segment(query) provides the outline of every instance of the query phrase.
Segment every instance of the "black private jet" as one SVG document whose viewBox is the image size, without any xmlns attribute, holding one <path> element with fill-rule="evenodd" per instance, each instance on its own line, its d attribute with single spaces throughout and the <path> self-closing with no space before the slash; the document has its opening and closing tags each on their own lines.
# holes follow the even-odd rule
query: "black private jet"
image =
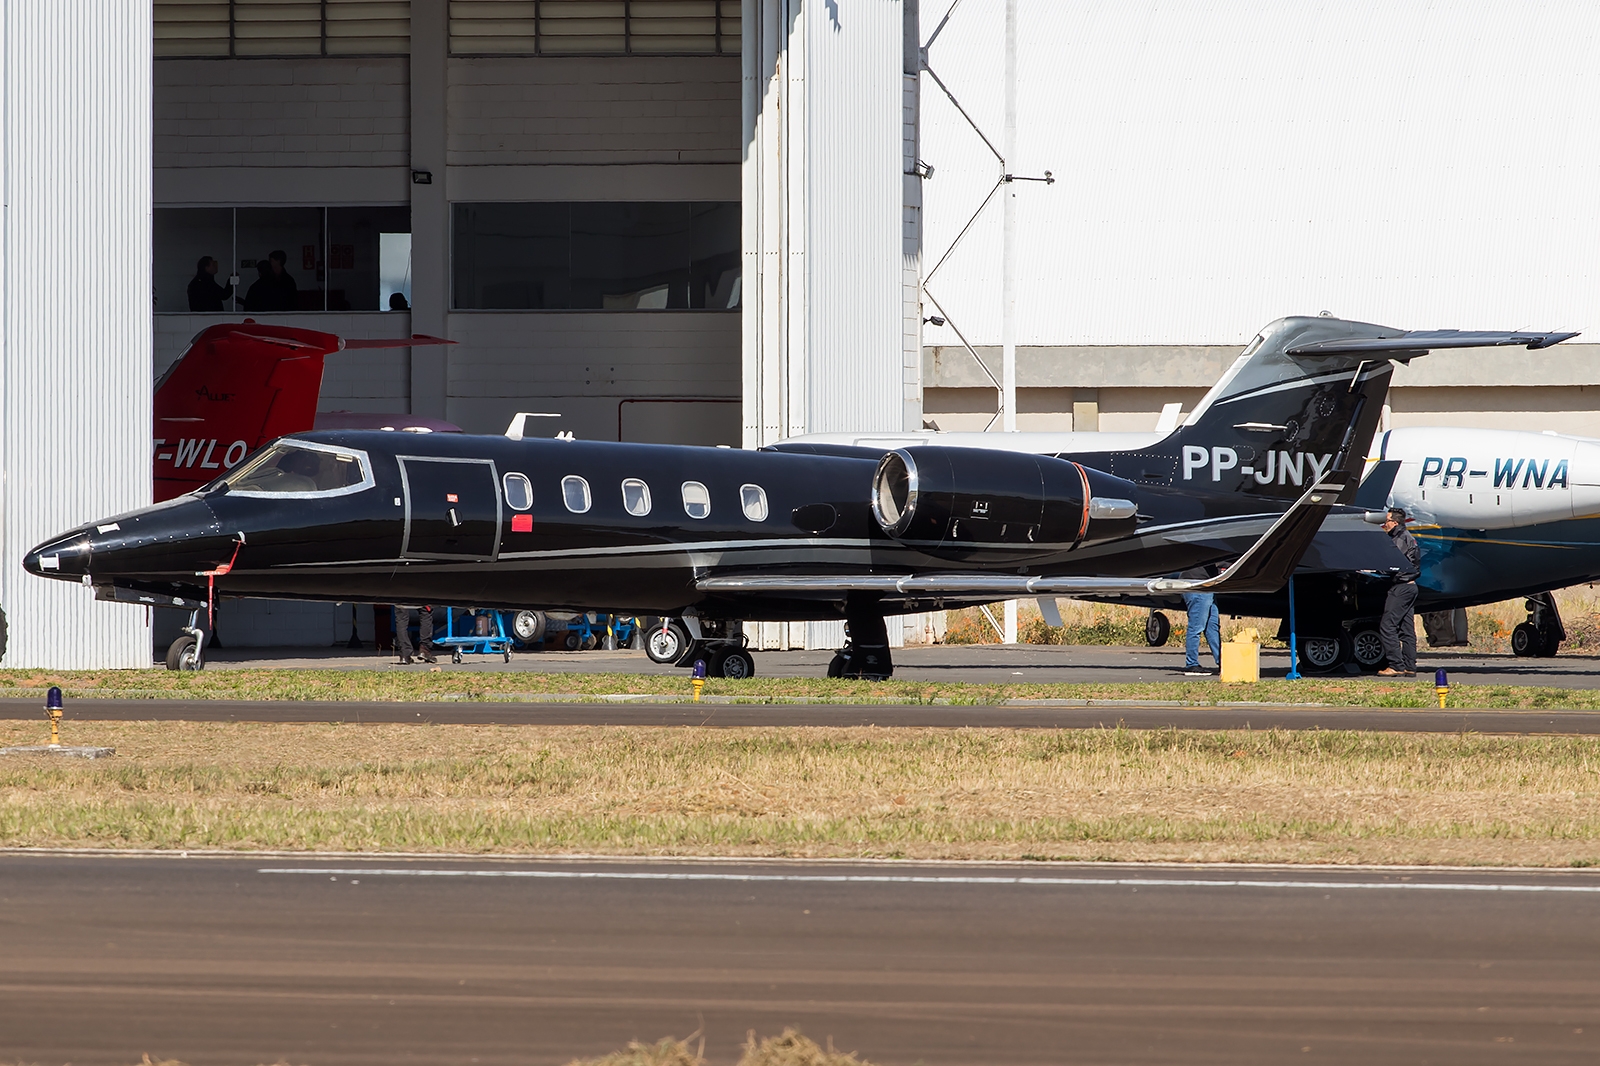
<svg viewBox="0 0 1600 1066">
<path fill-rule="evenodd" d="M 520 438 L 520 425 L 505 437 L 372 431 L 315 431 L 280 437 L 194 493 L 65 532 L 28 552 L 23 565 L 32 574 L 91 585 L 102 599 L 206 610 L 216 595 L 389 603 L 467 603 L 491 608 L 607 609 L 699 621 L 846 619 L 851 637 L 829 668 L 832 675 L 888 677 L 892 671 L 884 616 L 1023 597 L 1144 595 L 1191 590 L 1240 593 L 1275 592 L 1295 569 L 1376 569 L 1396 562 L 1390 541 L 1350 506 L 1396 358 L 1420 354 L 1400 330 L 1328 318 L 1283 319 L 1267 342 L 1247 350 L 1181 426 L 1154 446 L 1085 462 L 1073 457 L 930 445 L 889 451 L 804 443 L 754 450 Z M 712 673 L 747 676 L 754 664 L 734 640 L 719 651 Z M 1541 347 L 1562 335 L 1505 334 L 1502 342 Z M 1226 563 L 1215 576 L 1170 576 Z"/>
</svg>

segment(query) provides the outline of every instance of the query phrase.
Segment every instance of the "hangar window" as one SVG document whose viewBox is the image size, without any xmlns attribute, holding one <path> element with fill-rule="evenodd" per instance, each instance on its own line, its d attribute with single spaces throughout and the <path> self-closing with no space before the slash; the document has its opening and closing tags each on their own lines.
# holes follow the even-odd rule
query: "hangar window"
<svg viewBox="0 0 1600 1066">
<path fill-rule="evenodd" d="M 154 56 L 159 57 L 210 56 L 369 55 L 404 55 L 409 53 L 410 0 L 155 0 L 153 7 Z"/>
<path fill-rule="evenodd" d="M 563 500 L 566 507 L 572 513 L 585 513 L 591 509 L 592 501 L 589 484 L 583 477 L 570 475 L 563 478 L 562 483 Z"/>
<path fill-rule="evenodd" d="M 455 55 L 740 55 L 741 46 L 740 0 L 539 0 L 452 0 L 450 7 L 450 50 Z"/>
<path fill-rule="evenodd" d="M 694 519 L 704 519 L 708 517 L 711 511 L 709 492 L 704 484 L 691 481 L 683 483 L 681 491 L 684 508 L 687 515 Z"/>
<path fill-rule="evenodd" d="M 531 483 L 525 475 L 513 472 L 505 475 L 503 479 L 506 502 L 513 511 L 528 511 L 532 506 L 534 498 Z"/>
<path fill-rule="evenodd" d="M 338 496 L 360 491 L 375 484 L 366 453 L 357 450 L 283 439 L 212 484 L 240 494 L 296 498 Z"/>
<path fill-rule="evenodd" d="M 735 310 L 741 306 L 740 205 L 736 202 L 606 202 L 572 203 L 456 203 L 453 210 L 453 305 L 456 310 Z"/>
<path fill-rule="evenodd" d="M 406 206 L 331 207 L 280 207 L 158 208 L 153 212 L 153 264 L 156 312 L 264 313 L 409 310 L 410 297 L 410 208 Z M 282 271 L 272 269 L 272 252 L 283 252 Z M 204 259 L 213 260 L 214 272 L 200 267 Z M 240 277 L 238 286 L 229 285 L 229 275 Z"/>
<path fill-rule="evenodd" d="M 630 514 L 636 516 L 647 516 L 651 510 L 651 497 L 648 485 L 640 479 L 630 478 L 623 481 L 621 486 L 625 510 Z"/>
<path fill-rule="evenodd" d="M 743 513 L 748 520 L 755 522 L 764 522 L 768 515 L 768 505 L 766 493 L 762 487 L 754 484 L 746 484 L 741 486 L 740 494 Z"/>
</svg>

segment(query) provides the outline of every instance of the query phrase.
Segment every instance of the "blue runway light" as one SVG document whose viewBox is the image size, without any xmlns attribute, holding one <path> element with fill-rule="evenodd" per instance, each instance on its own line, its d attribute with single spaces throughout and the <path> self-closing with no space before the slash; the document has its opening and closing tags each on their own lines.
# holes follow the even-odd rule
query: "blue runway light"
<svg viewBox="0 0 1600 1066">
<path fill-rule="evenodd" d="M 48 688 L 46 710 L 61 710 L 63 706 L 62 699 L 62 692 L 60 688 L 56 686 Z"/>
<path fill-rule="evenodd" d="M 697 659 L 694 663 L 693 670 L 693 678 L 697 680 L 704 680 L 707 675 L 707 668 L 705 660 L 701 659 Z"/>
<path fill-rule="evenodd" d="M 1435 685 L 1439 688 L 1447 688 L 1449 683 L 1446 670 L 1441 668 L 1436 671 Z"/>
</svg>

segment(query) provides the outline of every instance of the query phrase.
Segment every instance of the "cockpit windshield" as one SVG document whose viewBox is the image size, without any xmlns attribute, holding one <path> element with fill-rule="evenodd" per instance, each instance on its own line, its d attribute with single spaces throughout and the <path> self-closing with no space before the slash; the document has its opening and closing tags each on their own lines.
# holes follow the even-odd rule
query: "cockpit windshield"
<svg viewBox="0 0 1600 1066">
<path fill-rule="evenodd" d="M 215 482 L 214 489 L 225 485 L 230 492 L 295 497 L 341 495 L 359 491 L 374 484 L 367 455 L 357 450 L 290 440 L 281 440 Z"/>
</svg>

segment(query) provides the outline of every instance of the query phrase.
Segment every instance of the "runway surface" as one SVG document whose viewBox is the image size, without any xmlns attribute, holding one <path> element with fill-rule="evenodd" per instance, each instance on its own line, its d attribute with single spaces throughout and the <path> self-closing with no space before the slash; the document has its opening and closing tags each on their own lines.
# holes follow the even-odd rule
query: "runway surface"
<svg viewBox="0 0 1600 1066">
<path fill-rule="evenodd" d="M 1600 1054 L 1600 874 L 1581 872 L 1016 865 L 449 860 L 264 857 L 106 857 L 13 853 L 0 855 L 0 1060 L 116 1066 L 169 1056 L 197 1064 L 560 1063 L 666 1035 L 704 1031 L 710 1062 L 731 1065 L 747 1030 L 773 1035 L 789 1024 L 880 1064 L 1209 1063 L 1592 1063 Z"/>
<path fill-rule="evenodd" d="M 1184 653 L 1182 647 L 940 645 L 893 649 L 898 680 L 984 683 L 1035 682 L 1125 682 L 1182 681 Z M 1600 656 L 1572 653 L 1547 659 L 1470 653 L 1463 649 L 1423 650 L 1419 655 L 1420 683 L 1430 683 L 1435 670 L 1444 667 L 1458 684 L 1534 685 L 1573 688 L 1600 688 Z M 497 655 L 467 658 L 461 665 L 452 664 L 447 657 L 438 664 L 446 672 L 614 672 L 655 674 L 683 680 L 686 670 L 652 664 L 641 651 L 598 651 L 517 653 L 508 665 Z M 425 666 L 398 667 L 392 655 L 342 649 L 228 649 L 208 653 L 211 669 L 262 668 L 380 669 L 419 670 Z M 832 651 L 761 652 L 755 652 L 758 674 L 767 677 L 824 677 Z M 1286 651 L 1262 649 L 1262 677 L 1282 677 L 1288 669 Z"/>
<path fill-rule="evenodd" d="M 1113 704 L 1066 706 L 1043 704 L 1011 704 L 995 706 L 878 704 L 872 705 L 659 703 L 643 702 L 347 702 L 69 699 L 67 721 L 199 721 L 316 722 L 505 725 L 604 725 L 744 727 L 769 726 L 853 726 L 1040 729 L 1046 728 L 1211 729 L 1345 729 L 1411 733 L 1600 734 L 1600 711 L 1562 710 L 1445 710 L 1237 706 L 1221 707 Z M 0 719 L 37 720 L 42 716 L 36 699 L 0 699 Z"/>
</svg>

